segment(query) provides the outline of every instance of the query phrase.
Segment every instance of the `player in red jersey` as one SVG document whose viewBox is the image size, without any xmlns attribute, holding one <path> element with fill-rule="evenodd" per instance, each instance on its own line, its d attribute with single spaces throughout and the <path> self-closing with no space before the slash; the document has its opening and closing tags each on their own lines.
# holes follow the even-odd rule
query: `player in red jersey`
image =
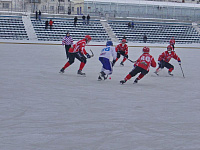
<svg viewBox="0 0 200 150">
<path fill-rule="evenodd" d="M 77 74 L 84 75 L 86 74 L 82 72 L 82 70 L 84 67 L 86 63 L 86 59 L 88 58 L 92 58 L 91 57 L 86 51 L 85 48 L 86 44 L 88 44 L 91 40 L 92 38 L 88 35 L 86 35 L 85 38 L 79 41 L 75 44 L 69 49 L 69 60 L 60 71 L 60 73 L 64 73 L 64 70 L 72 64 L 74 63 L 75 58 L 77 58 L 81 63 L 78 71 Z M 85 54 L 87 57 L 87 58 L 84 56 Z"/>
<path fill-rule="evenodd" d="M 120 65 L 124 66 L 124 63 L 128 57 L 128 47 L 126 43 L 126 39 L 122 39 L 122 43 L 118 44 L 116 48 L 117 56 L 118 57 L 114 60 L 113 60 L 112 64 L 114 67 L 114 65 L 118 59 L 119 59 L 122 54 L 124 57 L 120 64 Z"/>
<path fill-rule="evenodd" d="M 172 37 L 169 42 L 169 43 L 172 47 L 174 52 L 175 45 L 174 47 L 175 44 L 175 40 L 174 37 Z"/>
<path fill-rule="evenodd" d="M 128 80 L 139 73 L 140 73 L 138 77 L 135 79 L 134 83 L 135 83 L 139 82 L 137 81 L 143 78 L 149 71 L 150 66 L 155 67 L 156 67 L 156 63 L 153 57 L 149 53 L 150 49 L 148 47 L 144 47 L 143 49 L 143 53 L 138 59 L 135 63 L 134 66 L 133 70 L 123 79 L 125 80 L 121 80 L 120 83 L 123 84 Z"/>
<path fill-rule="evenodd" d="M 167 51 L 164 52 L 159 56 L 158 61 L 159 66 L 154 73 L 158 75 L 158 72 L 165 67 L 169 69 L 168 71 L 169 75 L 173 76 L 172 75 L 174 74 L 170 73 L 174 70 L 174 66 L 168 62 L 172 59 L 170 58 L 173 58 L 179 62 L 179 65 L 181 65 L 181 60 L 178 56 L 173 50 L 172 52 L 173 47 L 170 45 L 167 46 Z"/>
</svg>

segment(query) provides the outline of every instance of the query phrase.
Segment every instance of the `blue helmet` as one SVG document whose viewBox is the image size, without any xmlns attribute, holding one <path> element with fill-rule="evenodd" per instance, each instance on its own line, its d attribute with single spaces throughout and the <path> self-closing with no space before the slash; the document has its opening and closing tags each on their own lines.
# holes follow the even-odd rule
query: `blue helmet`
<svg viewBox="0 0 200 150">
<path fill-rule="evenodd" d="M 107 41 L 106 46 L 113 46 L 113 42 L 111 41 Z"/>
</svg>

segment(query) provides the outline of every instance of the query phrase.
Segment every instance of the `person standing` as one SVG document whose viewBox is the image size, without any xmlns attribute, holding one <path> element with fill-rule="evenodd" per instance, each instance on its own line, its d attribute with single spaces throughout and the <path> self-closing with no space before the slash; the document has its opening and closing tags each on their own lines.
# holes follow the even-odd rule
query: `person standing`
<svg viewBox="0 0 200 150">
<path fill-rule="evenodd" d="M 74 25 L 76 28 L 77 21 L 78 19 L 76 15 L 74 18 Z"/>
<path fill-rule="evenodd" d="M 55 23 L 51 20 L 49 21 L 50 29 L 54 28 L 53 27 L 53 23 Z"/>
<path fill-rule="evenodd" d="M 155 67 L 156 67 L 156 63 L 154 59 L 154 57 L 149 54 L 150 50 L 148 47 L 144 47 L 143 49 L 143 53 L 138 59 L 134 65 L 134 67 L 132 71 L 130 72 L 129 73 L 124 79 L 125 80 L 121 80 L 120 83 L 123 84 L 127 82 L 127 80 L 131 79 L 131 78 L 139 73 L 140 73 L 138 77 L 135 79 L 134 83 L 138 83 L 138 81 L 144 77 L 149 71 L 150 66 Z"/>
<path fill-rule="evenodd" d="M 134 22 L 132 20 L 131 27 L 134 28 Z"/>
<path fill-rule="evenodd" d="M 90 19 L 90 15 L 88 13 L 87 18 L 87 24 L 89 24 Z"/>
<path fill-rule="evenodd" d="M 174 66 L 168 62 L 172 59 L 170 58 L 173 58 L 178 61 L 179 65 L 181 65 L 181 60 L 178 56 L 173 50 L 172 52 L 173 47 L 170 45 L 167 46 L 167 51 L 163 52 L 160 56 L 159 54 L 158 62 L 159 66 L 154 73 L 157 75 L 159 75 L 158 72 L 165 67 L 168 69 L 168 74 L 172 76 L 174 75 L 171 73 L 174 69 Z"/>
<path fill-rule="evenodd" d="M 82 16 L 83 24 L 86 24 L 86 20 L 84 19 L 86 19 L 85 15 Z"/>
<path fill-rule="evenodd" d="M 105 80 L 107 79 L 108 75 L 111 75 L 113 70 L 112 71 L 112 66 L 110 60 L 111 56 L 114 59 L 116 59 L 117 54 L 115 50 L 115 47 L 113 47 L 113 42 L 111 41 L 107 41 L 106 46 L 106 48 L 102 49 L 101 54 L 100 52 L 99 60 L 102 64 L 103 65 L 100 73 L 99 74 L 98 80 L 101 81 L 102 79 Z"/>
<path fill-rule="evenodd" d="M 49 29 L 48 28 L 49 23 L 47 19 L 45 22 L 45 29 Z"/>
<path fill-rule="evenodd" d="M 147 36 L 148 35 L 144 34 L 143 39 L 144 43 L 148 42 L 147 41 Z"/>
<path fill-rule="evenodd" d="M 131 22 L 128 23 L 128 28 L 131 28 Z"/>
<path fill-rule="evenodd" d="M 41 21 L 41 11 L 39 9 L 39 21 Z"/>
<path fill-rule="evenodd" d="M 174 49 L 172 49 L 174 52 L 175 45 L 175 41 L 174 37 L 172 37 L 169 42 L 169 43 L 172 47 Z"/>
<path fill-rule="evenodd" d="M 35 12 L 36 16 L 36 21 L 38 18 L 38 12 L 37 11 Z"/>
<path fill-rule="evenodd" d="M 117 54 L 117 58 L 113 60 L 112 65 L 113 67 L 114 65 L 120 57 L 122 54 L 124 57 L 122 61 L 121 61 L 120 65 L 124 66 L 124 63 L 128 57 L 128 47 L 126 43 L 126 39 L 122 39 L 121 43 L 117 45 L 116 50 Z"/>
<path fill-rule="evenodd" d="M 71 46 L 72 44 L 73 46 L 73 41 L 72 37 L 71 37 L 69 32 L 67 32 L 65 37 L 64 37 L 62 41 L 62 45 L 66 47 L 65 48 L 67 60 L 69 56 L 68 57 L 68 52 Z"/>
<path fill-rule="evenodd" d="M 76 57 L 81 63 L 79 69 L 77 73 L 77 74 L 81 75 L 85 75 L 86 74 L 82 72 L 82 70 L 84 67 L 86 63 L 87 58 L 91 58 L 91 56 L 86 52 L 85 48 L 86 44 L 87 44 L 93 39 L 89 36 L 91 35 L 86 35 L 85 38 L 79 41 L 75 44 L 73 44 L 73 45 L 69 50 L 68 57 L 69 55 L 69 61 L 64 65 L 60 71 L 60 73 L 64 73 L 64 70 L 68 67 L 74 63 Z M 85 56 L 86 54 L 86 58 Z"/>
</svg>

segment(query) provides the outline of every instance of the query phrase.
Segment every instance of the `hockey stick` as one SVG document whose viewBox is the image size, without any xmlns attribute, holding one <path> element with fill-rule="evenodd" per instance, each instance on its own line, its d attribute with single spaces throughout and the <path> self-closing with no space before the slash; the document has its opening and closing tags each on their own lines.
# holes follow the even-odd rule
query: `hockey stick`
<svg viewBox="0 0 200 150">
<path fill-rule="evenodd" d="M 183 70 L 181 64 L 180 67 L 182 72 L 183 78 L 185 78 Z"/>
<path fill-rule="evenodd" d="M 130 59 L 126 57 L 124 58 L 127 58 L 127 60 L 128 60 L 133 63 L 137 62 Z"/>
<path fill-rule="evenodd" d="M 93 51 L 90 49 L 91 53 L 91 57 L 95 56 L 94 55 Z"/>
<path fill-rule="evenodd" d="M 128 60 L 133 63 L 137 62 L 132 60 L 131 60 L 127 58 L 127 60 Z"/>
</svg>

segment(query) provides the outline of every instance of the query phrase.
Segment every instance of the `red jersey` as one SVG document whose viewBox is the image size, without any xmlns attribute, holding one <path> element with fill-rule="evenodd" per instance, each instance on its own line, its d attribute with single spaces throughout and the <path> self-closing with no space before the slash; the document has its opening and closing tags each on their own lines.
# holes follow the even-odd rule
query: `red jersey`
<svg viewBox="0 0 200 150">
<path fill-rule="evenodd" d="M 53 21 L 51 19 L 49 22 L 50 27 L 52 24 L 53 26 Z"/>
<path fill-rule="evenodd" d="M 169 45 L 175 45 L 175 39 L 171 39 L 169 43 L 171 44 Z"/>
<path fill-rule="evenodd" d="M 124 51 L 126 56 L 128 53 L 128 48 L 127 44 L 124 44 L 124 46 L 121 42 L 120 44 L 118 44 L 116 48 L 116 52 L 120 51 Z"/>
<path fill-rule="evenodd" d="M 168 62 L 172 59 L 170 58 L 173 58 L 178 61 L 180 62 L 181 60 L 180 59 L 174 51 L 170 51 L 172 52 L 170 53 L 167 51 L 164 52 L 159 56 L 158 61 L 164 60 L 162 61 Z"/>
<path fill-rule="evenodd" d="M 155 67 L 156 67 L 156 63 L 153 57 L 154 56 L 152 56 L 148 53 L 143 53 L 138 59 L 135 64 L 134 66 L 137 66 L 142 68 L 148 71 L 149 71 L 150 66 Z"/>
<path fill-rule="evenodd" d="M 77 43 L 73 45 L 73 47 L 69 49 L 70 54 L 71 53 L 75 53 L 79 51 L 84 54 L 86 55 L 87 53 L 85 49 L 86 44 L 86 40 L 84 39 L 81 40 L 77 42 Z"/>
</svg>

